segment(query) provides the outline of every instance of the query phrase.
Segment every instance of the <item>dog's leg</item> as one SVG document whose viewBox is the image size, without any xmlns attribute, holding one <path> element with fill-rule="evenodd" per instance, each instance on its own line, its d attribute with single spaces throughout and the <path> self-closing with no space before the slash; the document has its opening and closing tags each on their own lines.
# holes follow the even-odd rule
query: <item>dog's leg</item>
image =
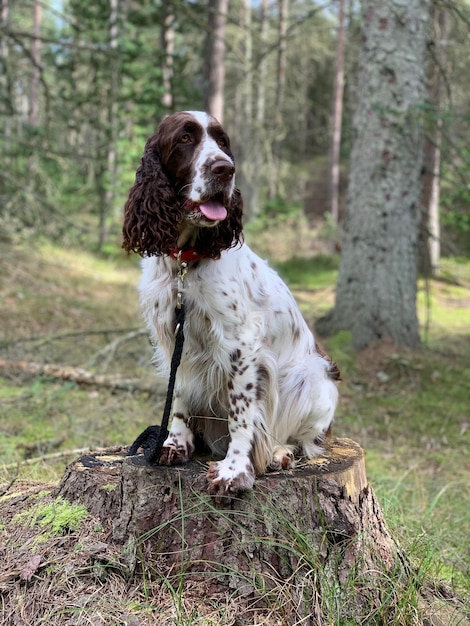
<svg viewBox="0 0 470 626">
<path fill-rule="evenodd" d="M 232 376 L 228 383 L 229 393 L 229 406 L 228 421 L 230 440 L 226 456 L 223 460 L 212 463 L 208 471 L 208 492 L 217 498 L 223 496 L 231 497 L 242 491 L 252 488 L 255 478 L 255 470 L 253 464 L 253 449 L 256 444 L 264 435 L 263 418 L 259 410 L 257 399 L 258 379 L 266 373 L 258 367 L 251 356 L 245 358 L 240 348 L 232 356 Z"/>
<path fill-rule="evenodd" d="M 175 392 L 173 415 L 170 430 L 168 436 L 163 445 L 159 463 L 162 465 L 173 465 L 182 464 L 188 462 L 195 448 L 194 441 L 194 435 L 187 424 L 188 414 L 186 403 L 179 393 Z"/>
</svg>

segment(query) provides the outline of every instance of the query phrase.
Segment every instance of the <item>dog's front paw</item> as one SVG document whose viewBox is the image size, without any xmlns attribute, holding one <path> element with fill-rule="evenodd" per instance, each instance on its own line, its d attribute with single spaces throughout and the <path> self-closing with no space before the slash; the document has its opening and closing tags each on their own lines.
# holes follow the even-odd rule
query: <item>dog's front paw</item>
<svg viewBox="0 0 470 626">
<path fill-rule="evenodd" d="M 188 462 L 190 457 L 189 452 L 186 446 L 182 446 L 164 445 L 162 448 L 159 460 L 159 464 L 169 466 L 184 464 Z"/>
<path fill-rule="evenodd" d="M 227 498 L 232 498 L 244 491 L 252 488 L 255 480 L 255 474 L 253 466 L 250 460 L 246 458 L 246 462 L 242 463 L 240 458 L 237 463 L 232 459 L 224 459 L 224 460 L 212 463 L 209 468 L 207 475 L 208 485 L 208 492 L 216 501 L 220 502 Z"/>
<path fill-rule="evenodd" d="M 189 430 L 186 432 L 170 432 L 166 440 L 164 441 L 159 460 L 159 464 L 169 466 L 184 464 L 188 462 L 194 451 L 194 440 L 193 435 Z"/>
</svg>

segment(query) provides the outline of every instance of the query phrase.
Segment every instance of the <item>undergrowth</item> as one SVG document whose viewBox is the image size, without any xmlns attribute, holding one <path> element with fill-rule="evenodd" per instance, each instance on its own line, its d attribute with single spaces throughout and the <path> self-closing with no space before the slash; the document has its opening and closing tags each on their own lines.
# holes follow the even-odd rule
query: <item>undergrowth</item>
<svg viewBox="0 0 470 626">
<path fill-rule="evenodd" d="M 444 259 L 440 280 L 420 281 L 418 307 L 424 347 L 415 354 L 378 344 L 358 356 L 352 351 L 350 335 L 344 331 L 328 339 L 325 348 L 342 369 L 341 399 L 335 423 L 335 435 L 354 438 L 366 451 L 367 475 L 385 512 L 387 524 L 417 571 L 415 589 L 423 579 L 443 580 L 470 601 L 470 519 L 468 514 L 470 455 L 470 331 L 470 263 L 466 260 Z M 41 250 L 9 249 L 0 256 L 0 359 L 62 363 L 102 373 L 152 381 L 151 351 L 144 335 L 117 346 L 107 367 L 94 358 L 116 338 L 115 330 L 124 335 L 141 325 L 136 291 L 139 275 L 137 263 L 116 255 L 106 261 L 84 254 L 49 246 Z M 43 376 L 26 377 L 3 370 L 0 379 L 0 491 L 16 481 L 57 481 L 78 448 L 130 443 L 145 426 L 159 421 L 164 398 L 138 392 L 83 386 Z M 130 593 L 127 610 L 131 615 L 136 607 L 154 614 L 156 598 L 173 611 L 173 624 L 235 624 L 233 598 L 219 598 L 219 608 L 200 614 L 182 581 L 155 581 L 151 576 Z M 338 259 L 322 256 L 306 260 L 296 259 L 276 264 L 279 271 L 289 282 L 308 322 L 312 323 L 333 305 Z M 393 580 L 384 581 L 384 598 L 393 596 Z M 290 592 L 288 585 L 278 588 L 279 603 L 285 601 Z M 122 594 L 129 586 L 109 575 Z M 362 624 L 380 624 L 378 616 L 372 616 Z M 335 589 L 331 591 L 331 614 L 335 609 Z M 333 621 L 334 626 L 347 626 L 348 622 Z M 412 596 L 406 606 L 412 611 L 414 606 Z M 80 531 L 69 528 L 70 537 Z M 258 581 L 262 593 L 264 582 Z"/>
<path fill-rule="evenodd" d="M 42 534 L 41 541 L 52 535 L 60 535 L 66 532 L 71 532 L 78 531 L 88 514 L 87 508 L 79 504 L 72 504 L 59 497 L 50 502 L 44 503 L 40 502 L 16 515 L 12 519 L 12 524 L 25 525 L 32 527 L 38 525 L 42 530 Z"/>
</svg>

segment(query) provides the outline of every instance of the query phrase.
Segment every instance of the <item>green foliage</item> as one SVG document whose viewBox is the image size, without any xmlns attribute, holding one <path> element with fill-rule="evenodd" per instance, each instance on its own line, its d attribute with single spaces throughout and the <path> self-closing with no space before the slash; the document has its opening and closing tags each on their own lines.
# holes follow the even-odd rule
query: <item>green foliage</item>
<svg viewBox="0 0 470 626">
<path fill-rule="evenodd" d="M 34 124 L 30 118 L 34 64 L 32 60 L 33 12 L 31 3 L 10 3 L 8 20 L 3 29 L 0 89 L 0 115 L 2 134 L 0 145 L 0 228 L 4 235 L 23 238 L 39 234 L 71 244 L 101 248 L 107 239 L 118 242 L 123 204 L 147 139 L 168 108 L 163 104 L 165 55 L 161 40 L 169 10 L 173 13 L 174 52 L 171 91 L 174 110 L 204 107 L 204 44 L 207 33 L 207 11 L 203 2 L 147 2 L 119 3 L 115 23 L 111 25 L 111 4 L 103 0 L 89 4 L 73 0 L 60 4 L 60 14 L 54 1 L 43 2 L 38 86 L 39 117 Z M 273 145 L 279 145 L 281 166 L 275 174 L 283 198 L 295 196 L 295 202 L 279 198 L 268 202 L 252 227 L 257 234 L 273 217 L 278 224 L 292 224 L 305 231 L 299 212 L 305 193 L 298 166 L 312 167 L 315 156 L 328 158 L 336 26 L 335 12 L 306 0 L 294 0 L 289 4 L 285 91 L 281 112 L 276 111 L 279 13 L 275 4 L 269 6 L 267 41 L 260 38 L 261 4 L 251 3 L 251 27 L 246 26 L 239 3 L 230 3 L 226 39 L 225 117 L 228 130 L 238 129 L 243 114 L 248 136 L 233 137 L 238 164 L 250 171 L 253 150 L 263 155 L 254 181 L 244 171 L 244 177 L 260 196 L 265 193 L 273 173 Z M 469 248 L 468 187 L 468 100 L 466 55 L 456 52 L 467 49 L 468 5 L 460 2 L 452 6 L 445 83 L 450 99 L 438 110 L 425 103 L 419 109 L 431 136 L 442 126 L 442 199 L 444 232 L 467 254 Z M 360 44 L 360 13 L 353 11 L 349 16 L 346 56 L 347 100 L 354 104 L 358 52 Z M 350 106 L 343 107 L 342 156 L 350 154 Z M 256 120 L 257 98 L 264 95 L 264 116 L 260 125 Z M 337 235 L 328 223 L 325 229 L 336 243 Z M 320 214 L 326 200 L 319 199 Z"/>
<path fill-rule="evenodd" d="M 277 227 L 288 221 L 298 219 L 302 212 L 302 207 L 300 202 L 291 202 L 283 198 L 278 197 L 270 199 L 267 199 L 264 205 L 256 216 L 255 221 L 257 228 L 264 228 L 268 227 L 273 228 Z"/>
<path fill-rule="evenodd" d="M 25 525 L 31 527 L 37 525 L 43 530 L 43 538 L 60 535 L 65 533 L 78 531 L 89 514 L 87 510 L 83 505 L 69 503 L 60 496 L 53 501 L 48 503 L 39 503 L 28 509 L 13 517 L 12 522 L 19 525 Z"/>
<path fill-rule="evenodd" d="M 293 287 L 299 287 L 305 289 L 320 289 L 336 282 L 339 261 L 337 257 L 325 255 L 317 255 L 309 259 L 294 256 L 291 260 L 274 264 L 282 277 Z"/>
</svg>

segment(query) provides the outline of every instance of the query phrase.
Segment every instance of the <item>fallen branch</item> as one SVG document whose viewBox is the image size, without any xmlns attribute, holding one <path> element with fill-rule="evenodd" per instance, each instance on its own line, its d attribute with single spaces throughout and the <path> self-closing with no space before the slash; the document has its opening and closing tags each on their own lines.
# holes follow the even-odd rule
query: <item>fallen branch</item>
<svg viewBox="0 0 470 626">
<path fill-rule="evenodd" d="M 19 469 L 23 466 L 33 465 L 40 462 L 55 460 L 59 460 L 63 458 L 71 457 L 75 457 L 86 454 L 113 453 L 120 453 L 125 449 L 121 446 L 116 446 L 109 448 L 94 448 L 88 447 L 65 450 L 53 453 L 50 453 L 2 466 L 3 470 Z M 11 485 L 17 479 L 18 471 L 14 478 L 11 482 Z M 11 486 L 9 484 L 7 491 Z"/>
<path fill-rule="evenodd" d="M 116 390 L 134 392 L 142 392 L 152 394 L 165 393 L 166 387 L 165 383 L 157 379 L 150 385 L 141 382 L 137 380 L 125 379 L 120 379 L 114 376 L 103 375 L 95 374 L 85 369 L 57 364 L 40 363 L 25 361 L 8 361 L 4 359 L 0 359 L 0 375 L 11 377 L 23 376 L 23 378 L 39 376 L 46 376 L 61 380 L 74 382 L 80 385 L 87 385 L 101 387 Z"/>
<path fill-rule="evenodd" d="M 55 335 L 40 335 L 29 337 L 21 337 L 17 339 L 3 341 L 0 345 L 2 348 L 9 347 L 22 343 L 32 343 L 39 342 L 40 346 L 54 341 L 58 341 L 63 339 L 74 338 L 85 336 L 118 334 L 136 333 L 139 334 L 147 334 L 146 330 L 142 328 L 113 328 L 109 329 L 94 329 L 88 330 L 72 331 Z"/>
<path fill-rule="evenodd" d="M 114 359 L 117 352 L 121 347 L 125 343 L 143 335 L 147 336 L 148 332 L 144 329 L 138 329 L 115 339 L 102 349 L 97 352 L 88 362 L 88 366 L 94 367 L 101 363 L 101 369 L 106 370 Z"/>
<path fill-rule="evenodd" d="M 8 466 L 3 466 L 2 470 L 3 469 L 7 470 L 14 469 L 16 470 L 13 476 L 10 480 L 6 485 L 2 485 L 0 491 L 0 497 L 1 497 L 7 493 L 11 488 L 18 478 L 19 474 L 19 469 L 20 463 L 18 462 L 16 463 L 11 464 Z"/>
</svg>

